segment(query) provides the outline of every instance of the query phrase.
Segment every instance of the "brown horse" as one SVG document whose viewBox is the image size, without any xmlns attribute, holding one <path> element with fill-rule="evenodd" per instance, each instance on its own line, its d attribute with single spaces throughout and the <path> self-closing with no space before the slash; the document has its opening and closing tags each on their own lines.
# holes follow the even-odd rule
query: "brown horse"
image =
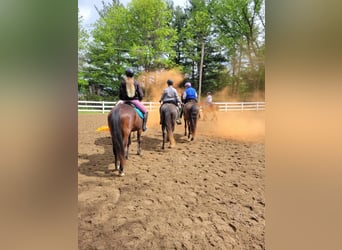
<svg viewBox="0 0 342 250">
<path fill-rule="evenodd" d="M 164 103 L 160 108 L 160 117 L 161 121 L 162 131 L 163 140 L 162 149 L 164 149 L 165 143 L 166 141 L 170 141 L 170 145 L 169 146 L 170 148 L 175 146 L 175 140 L 173 134 L 178 113 L 176 105 L 175 105 L 171 103 Z"/>
<path fill-rule="evenodd" d="M 122 176 L 124 175 L 124 168 L 126 164 L 126 159 L 128 159 L 129 151 L 129 147 L 131 143 L 131 132 L 137 131 L 137 142 L 138 144 L 137 149 L 137 153 L 139 156 L 141 151 L 140 146 L 140 138 L 142 130 L 142 119 L 138 115 L 134 108 L 129 104 L 123 103 L 121 104 L 117 104 L 111 111 L 108 116 L 108 126 L 110 130 L 112 141 L 113 150 L 114 156 L 114 160 L 115 170 L 119 170 L 119 175 Z"/>
<path fill-rule="evenodd" d="M 193 140 L 194 140 L 196 135 L 197 121 L 199 120 L 200 110 L 198 105 L 196 101 L 192 100 L 190 100 L 183 106 L 184 114 L 185 131 L 184 136 L 188 135 L 188 141 Z M 188 132 L 187 130 L 188 127 Z M 190 138 L 191 135 L 191 140 Z"/>
<path fill-rule="evenodd" d="M 218 120 L 217 113 L 219 110 L 218 106 L 213 103 L 211 104 L 205 104 L 202 106 L 203 118 L 204 122 L 209 116 L 210 113 L 211 121 L 216 121 Z"/>
</svg>

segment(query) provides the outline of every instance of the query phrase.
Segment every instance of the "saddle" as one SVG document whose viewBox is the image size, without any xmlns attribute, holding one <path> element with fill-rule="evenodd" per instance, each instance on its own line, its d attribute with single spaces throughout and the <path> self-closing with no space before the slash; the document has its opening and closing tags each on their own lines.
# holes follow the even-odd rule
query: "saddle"
<svg viewBox="0 0 342 250">
<path fill-rule="evenodd" d="M 144 118 L 144 114 L 142 112 L 139 108 L 137 108 L 135 104 L 129 101 L 124 101 L 124 103 L 129 105 L 134 108 L 134 109 L 140 118 L 142 119 Z"/>
<path fill-rule="evenodd" d="M 168 100 L 170 101 L 163 101 L 163 102 L 162 106 L 164 104 L 169 103 L 173 104 L 178 107 L 177 103 L 173 100 Z"/>
<path fill-rule="evenodd" d="M 189 102 L 193 102 L 197 103 L 197 100 L 192 98 L 188 99 L 187 98 L 184 102 L 184 104 Z"/>
</svg>

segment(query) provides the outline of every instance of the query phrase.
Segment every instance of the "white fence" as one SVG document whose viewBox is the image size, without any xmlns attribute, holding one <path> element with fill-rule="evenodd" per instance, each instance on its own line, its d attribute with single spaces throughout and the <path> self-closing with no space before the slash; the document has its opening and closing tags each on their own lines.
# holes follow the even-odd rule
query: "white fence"
<svg viewBox="0 0 342 250">
<path fill-rule="evenodd" d="M 265 102 L 214 102 L 214 104 L 218 106 L 220 111 L 224 112 L 233 111 L 261 111 L 265 110 L 265 106 L 266 106 Z M 100 112 L 104 113 L 109 112 L 116 103 L 117 102 L 99 101 L 82 101 L 78 100 L 78 112 Z M 160 103 L 158 102 L 142 102 L 146 107 L 150 111 L 159 111 Z"/>
<path fill-rule="evenodd" d="M 225 111 L 223 112 L 232 111 L 260 111 L 265 110 L 266 103 L 264 102 L 215 102 L 215 104 L 219 107 L 219 111 Z"/>
</svg>

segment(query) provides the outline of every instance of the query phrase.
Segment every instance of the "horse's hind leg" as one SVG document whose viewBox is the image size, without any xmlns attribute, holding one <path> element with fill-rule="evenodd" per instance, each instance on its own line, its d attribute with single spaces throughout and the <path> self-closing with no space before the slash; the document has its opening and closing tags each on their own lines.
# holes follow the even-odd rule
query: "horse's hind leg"
<svg viewBox="0 0 342 250">
<path fill-rule="evenodd" d="M 187 120 L 184 120 L 184 129 L 185 133 L 184 131 L 184 136 L 188 135 L 187 134 Z"/>
<path fill-rule="evenodd" d="M 127 144 L 126 145 L 124 141 L 123 147 L 124 145 L 124 152 L 120 152 L 118 156 L 119 162 L 120 163 L 119 166 L 119 176 L 123 176 L 125 175 L 124 172 L 124 167 L 126 164 L 126 158 L 125 147 Z"/>
<path fill-rule="evenodd" d="M 121 159 L 120 160 L 119 175 L 120 176 L 124 176 L 125 174 L 124 173 L 124 169 L 125 159 L 123 158 Z"/>
<path fill-rule="evenodd" d="M 188 141 L 190 141 L 190 136 L 192 136 L 192 132 L 191 134 L 192 128 L 191 121 L 189 121 L 188 128 Z"/>
<path fill-rule="evenodd" d="M 127 160 L 129 156 L 129 147 L 131 143 L 131 133 L 129 134 L 127 139 L 124 139 L 124 142 L 125 156 Z M 125 146 L 126 145 L 128 146 Z"/>
<path fill-rule="evenodd" d="M 137 155 L 140 155 L 141 153 L 141 140 L 140 142 L 141 135 L 141 131 L 138 130 L 137 133 Z"/>
<path fill-rule="evenodd" d="M 162 149 L 165 149 L 165 145 L 166 137 L 165 139 L 166 135 L 165 130 L 165 126 L 166 125 L 162 124 L 162 136 L 163 140 L 162 145 Z"/>
<path fill-rule="evenodd" d="M 119 167 L 118 157 L 118 153 L 115 149 L 113 145 L 114 162 L 114 171 L 119 170 L 119 169 L 120 165 Z M 113 143 L 114 145 L 114 142 Z"/>
<path fill-rule="evenodd" d="M 168 134 L 169 139 L 170 137 L 170 143 L 169 148 L 171 148 L 175 147 L 176 143 L 174 138 L 172 130 L 171 130 L 167 132 Z"/>
</svg>

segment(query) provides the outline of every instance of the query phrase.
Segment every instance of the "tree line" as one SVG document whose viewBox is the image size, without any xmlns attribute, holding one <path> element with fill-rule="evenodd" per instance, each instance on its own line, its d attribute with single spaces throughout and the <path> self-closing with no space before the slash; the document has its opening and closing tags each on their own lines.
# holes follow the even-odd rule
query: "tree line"
<svg viewBox="0 0 342 250">
<path fill-rule="evenodd" d="M 202 95 L 209 91 L 215 93 L 227 88 L 226 97 L 242 101 L 249 100 L 257 93 L 263 98 L 265 89 L 265 9 L 263 0 L 188 0 L 186 7 L 174 6 L 173 1 L 159 0 L 132 0 L 125 6 L 118 0 L 114 0 L 110 3 L 102 3 L 102 8 L 97 10 L 100 16 L 90 31 L 83 27 L 82 16 L 78 16 L 79 28 L 78 36 L 79 46 L 78 86 L 80 92 L 84 94 L 86 99 L 98 100 L 102 99 L 117 100 L 119 84 L 127 67 L 131 67 L 137 72 L 150 72 L 177 68 L 185 76 L 183 84 L 189 80 Z"/>
</svg>

